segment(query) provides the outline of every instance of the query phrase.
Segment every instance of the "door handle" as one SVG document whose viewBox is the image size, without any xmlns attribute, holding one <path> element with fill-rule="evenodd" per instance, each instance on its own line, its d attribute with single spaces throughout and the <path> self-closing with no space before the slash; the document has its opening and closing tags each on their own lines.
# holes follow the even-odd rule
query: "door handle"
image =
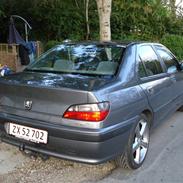
<svg viewBox="0 0 183 183">
<path fill-rule="evenodd" d="M 154 92 L 154 91 L 153 87 L 149 87 L 148 86 L 147 91 L 149 94 L 153 94 Z"/>
</svg>

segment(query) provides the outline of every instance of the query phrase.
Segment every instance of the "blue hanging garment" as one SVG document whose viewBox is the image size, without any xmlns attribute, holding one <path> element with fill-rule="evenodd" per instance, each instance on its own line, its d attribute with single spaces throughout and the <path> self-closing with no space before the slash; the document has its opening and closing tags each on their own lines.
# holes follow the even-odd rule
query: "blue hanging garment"
<svg viewBox="0 0 183 183">
<path fill-rule="evenodd" d="M 9 27 L 9 33 L 8 44 L 17 44 L 24 45 L 25 47 L 26 42 L 24 40 L 20 35 L 15 26 L 13 19 L 11 19 Z"/>
</svg>

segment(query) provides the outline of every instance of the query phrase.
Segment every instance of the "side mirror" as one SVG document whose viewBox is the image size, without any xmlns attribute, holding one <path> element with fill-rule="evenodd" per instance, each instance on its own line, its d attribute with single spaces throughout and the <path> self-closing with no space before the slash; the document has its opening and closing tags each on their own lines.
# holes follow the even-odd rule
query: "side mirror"
<svg viewBox="0 0 183 183">
<path fill-rule="evenodd" d="M 177 67 L 176 66 L 172 66 L 168 68 L 167 72 L 170 74 L 176 73 L 177 71 Z"/>
</svg>

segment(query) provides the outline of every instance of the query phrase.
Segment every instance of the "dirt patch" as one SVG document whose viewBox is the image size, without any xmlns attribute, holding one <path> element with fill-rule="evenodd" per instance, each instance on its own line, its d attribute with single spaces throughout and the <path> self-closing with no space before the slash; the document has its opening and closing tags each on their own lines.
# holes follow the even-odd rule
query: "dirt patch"
<svg viewBox="0 0 183 183">
<path fill-rule="evenodd" d="M 8 173 L 13 171 L 16 167 L 20 165 L 24 162 L 26 162 L 28 158 L 27 158 L 23 156 L 19 153 L 18 153 L 17 149 L 8 145 L 2 144 L 0 144 L 0 175 Z"/>
<path fill-rule="evenodd" d="M 52 158 L 44 162 L 41 158 L 31 158 L 21 154 L 17 149 L 11 146 L 0 143 L 0 182 L 3 183 L 31 183 L 35 182 L 38 183 L 61 183 L 59 182 L 66 183 L 78 183 L 91 181 L 94 182 L 103 178 L 111 173 L 115 167 L 113 163 L 107 163 L 100 165 L 95 166 L 91 165 L 87 165 L 63 160 Z M 3 168 L 6 170 L 3 172 Z"/>
</svg>

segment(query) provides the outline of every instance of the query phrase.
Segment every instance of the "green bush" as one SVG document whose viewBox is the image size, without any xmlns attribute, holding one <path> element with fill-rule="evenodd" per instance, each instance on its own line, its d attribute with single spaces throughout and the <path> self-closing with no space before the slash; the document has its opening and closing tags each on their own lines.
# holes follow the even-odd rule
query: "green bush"
<svg viewBox="0 0 183 183">
<path fill-rule="evenodd" d="M 177 35 L 173 35 L 168 34 L 164 35 L 162 39 L 159 41 L 168 48 L 176 55 L 179 60 L 183 60 L 183 36 Z"/>
<path fill-rule="evenodd" d="M 44 46 L 44 51 L 46 51 L 57 45 L 61 43 L 60 41 L 55 40 L 51 40 L 47 42 Z"/>
</svg>

